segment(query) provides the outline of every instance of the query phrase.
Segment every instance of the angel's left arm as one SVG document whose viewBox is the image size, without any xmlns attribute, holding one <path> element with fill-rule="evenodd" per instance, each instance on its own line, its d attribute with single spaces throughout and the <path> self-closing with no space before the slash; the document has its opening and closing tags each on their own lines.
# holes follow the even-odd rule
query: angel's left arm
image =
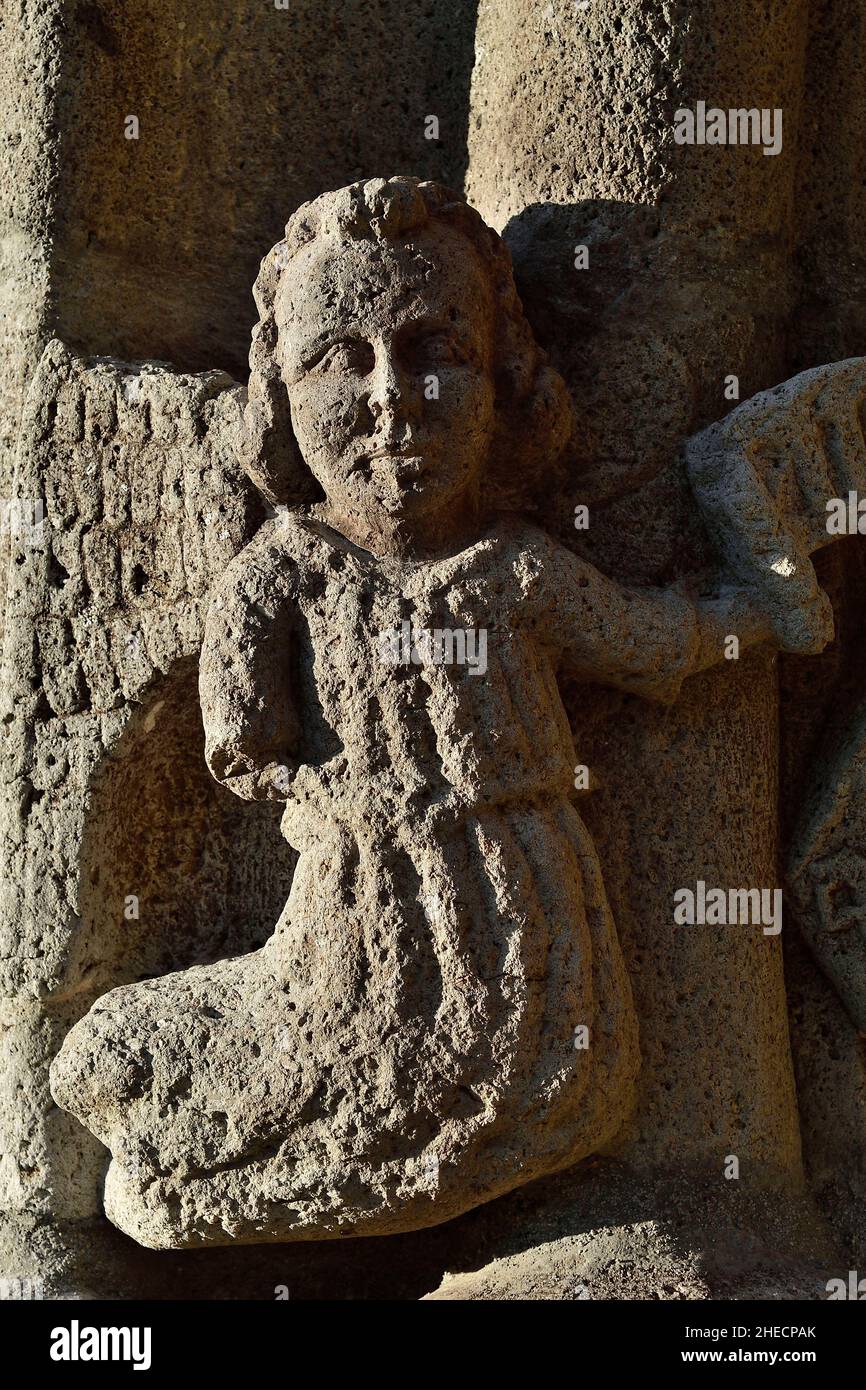
<svg viewBox="0 0 866 1390">
<path fill-rule="evenodd" d="M 536 548 L 537 569 L 530 607 L 533 622 L 539 625 L 547 639 L 561 650 L 563 666 L 571 673 L 590 681 L 608 684 L 667 704 L 676 699 L 684 679 L 723 660 L 728 637 L 737 636 L 740 648 L 772 638 L 770 626 L 743 588 L 724 590 L 708 598 L 692 599 L 675 588 L 632 588 L 621 586 L 563 547 L 545 537 L 540 551 Z"/>
</svg>

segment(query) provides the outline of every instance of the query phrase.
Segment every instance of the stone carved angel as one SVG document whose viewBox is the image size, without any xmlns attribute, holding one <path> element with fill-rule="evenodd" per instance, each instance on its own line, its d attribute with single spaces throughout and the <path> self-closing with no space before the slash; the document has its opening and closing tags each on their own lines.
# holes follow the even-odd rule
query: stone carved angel
<svg viewBox="0 0 866 1390">
<path fill-rule="evenodd" d="M 726 636 L 808 652 L 820 650 L 833 626 L 803 546 L 792 561 L 773 521 L 778 508 L 748 468 L 732 491 L 714 474 L 712 441 L 696 441 L 691 470 L 700 501 L 719 527 L 730 574 L 718 591 L 695 601 L 675 589 L 625 590 L 555 542 L 523 515 L 533 495 L 549 484 L 571 433 L 570 403 L 525 322 L 503 243 L 461 199 L 434 185 L 401 178 L 356 184 L 300 208 L 260 269 L 244 441 L 245 466 L 275 512 L 228 569 L 212 598 L 200 668 L 207 758 L 213 774 L 242 797 L 284 802 L 283 832 L 300 853 L 289 900 L 272 937 L 259 952 L 111 990 L 69 1034 L 52 1069 L 52 1094 L 112 1151 L 104 1201 L 112 1221 L 145 1245 L 167 1247 L 398 1232 L 436 1223 L 603 1148 L 628 1115 L 639 1058 L 635 1012 L 597 857 L 571 796 L 577 755 L 556 683 L 559 671 L 671 702 L 684 678 L 721 660 Z M 486 631 L 488 669 L 480 680 L 464 664 L 382 662 L 379 636 L 409 620 L 414 628 Z"/>
</svg>

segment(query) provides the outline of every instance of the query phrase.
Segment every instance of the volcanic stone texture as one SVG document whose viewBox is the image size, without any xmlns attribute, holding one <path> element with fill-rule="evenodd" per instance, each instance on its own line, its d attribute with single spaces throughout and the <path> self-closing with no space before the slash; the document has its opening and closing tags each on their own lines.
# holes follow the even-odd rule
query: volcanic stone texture
<svg viewBox="0 0 866 1390">
<path fill-rule="evenodd" d="M 240 4 L 227 16 L 192 0 L 175 5 L 30 0 L 5 17 L 1 51 L 5 182 L 13 191 L 3 232 L 3 438 L 16 437 L 23 392 L 52 333 L 135 360 L 161 354 L 186 371 L 243 368 L 254 310 L 247 296 L 257 258 L 278 232 L 292 203 L 359 174 L 401 169 L 461 180 L 487 218 L 505 230 L 530 318 L 572 387 L 587 440 L 569 491 L 545 520 L 620 580 L 661 581 L 698 567 L 712 554 L 676 458 L 685 437 L 727 413 L 724 377 L 738 374 L 741 400 L 803 369 L 862 353 L 866 294 L 862 169 L 866 129 L 866 91 L 859 57 L 866 20 L 864 1 L 674 4 L 650 11 L 642 3 L 501 0 L 465 8 L 353 4 L 324 9 Z M 794 931 L 783 931 L 800 1126 L 795 1112 L 781 971 L 744 938 L 714 956 L 684 941 L 671 953 L 669 891 L 696 880 L 770 884 L 777 877 L 777 822 L 787 836 L 863 699 L 862 547 L 856 537 L 819 556 L 819 577 L 833 599 L 838 639 L 823 659 L 783 658 L 781 668 L 754 654 L 693 681 L 687 710 L 649 710 L 624 695 L 583 688 L 569 710 L 597 790 L 585 808 L 629 962 L 641 1023 L 644 1075 L 636 1162 L 719 1171 L 725 1153 L 750 1154 L 782 1195 L 799 1186 L 799 1128 L 810 1174 L 851 1244 L 862 1238 L 862 1202 L 851 1198 L 852 1175 L 863 1169 L 864 1044 Z M 98 1218 L 57 1235 L 49 1179 L 61 1209 L 96 1211 L 98 1160 L 47 1099 L 47 1060 L 92 996 L 85 992 L 44 1011 L 17 986 L 9 1014 L 24 1069 L 12 1072 L 30 1107 L 3 1161 L 14 1210 L 31 1213 L 7 1245 L 9 1271 L 87 1269 L 100 1287 L 271 1297 L 276 1270 L 251 1252 L 203 1270 L 199 1256 L 143 1256 Z M 377 1264 L 368 1248 L 284 1259 L 281 1272 L 297 1292 L 424 1292 L 450 1267 L 497 1254 L 471 1216 L 457 1221 L 450 1255 L 436 1234 L 393 1238 Z M 670 136 L 674 108 L 697 102 L 784 108 L 784 152 L 770 160 L 754 149 L 675 149 Z M 192 628 L 185 654 L 151 697 L 168 711 L 164 755 L 148 733 L 154 806 L 196 727 Z M 147 807 L 139 769 L 128 800 L 113 792 L 98 823 L 124 839 L 131 807 Z M 501 1219 L 512 1240 L 521 1226 L 521 1203 L 506 1197 Z M 570 529 L 574 502 L 594 503 L 589 533 Z M 532 1238 L 566 1226 L 567 1196 Z M 439 112 L 442 142 L 424 141 L 424 116 Z M 205 798 L 217 796 L 199 762 L 188 773 Z M 573 269 L 576 244 L 590 246 L 590 273 Z M 122 138 L 128 113 L 141 118 L 139 142 Z M 3 496 L 10 495 L 14 450 L 5 450 Z M 40 970 L 24 949 L 15 980 Z M 237 912 L 225 931 L 250 943 Z M 78 782 L 97 761 L 95 734 Z M 257 917 L 263 936 L 276 887 Z M 83 1171 L 86 1197 L 66 1198 Z"/>
</svg>

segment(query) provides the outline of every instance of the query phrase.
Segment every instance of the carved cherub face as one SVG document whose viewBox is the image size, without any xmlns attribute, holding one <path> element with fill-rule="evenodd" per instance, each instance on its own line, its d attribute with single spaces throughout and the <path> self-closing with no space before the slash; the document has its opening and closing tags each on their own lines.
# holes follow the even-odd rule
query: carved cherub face
<svg viewBox="0 0 866 1390">
<path fill-rule="evenodd" d="M 281 371 L 289 395 L 293 429 L 303 458 L 338 514 L 373 516 L 383 510 L 393 518 L 446 511 L 473 490 L 486 465 L 494 421 L 493 298 L 488 276 L 469 240 L 453 228 L 433 223 L 400 241 L 318 239 L 293 258 L 282 279 L 275 306 Z"/>
</svg>

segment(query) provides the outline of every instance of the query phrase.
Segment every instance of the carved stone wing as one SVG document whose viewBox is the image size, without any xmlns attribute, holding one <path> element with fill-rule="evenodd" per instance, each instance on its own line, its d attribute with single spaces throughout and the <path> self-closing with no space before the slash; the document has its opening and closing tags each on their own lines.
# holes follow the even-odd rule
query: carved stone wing
<svg viewBox="0 0 866 1390">
<path fill-rule="evenodd" d="M 837 538 L 827 527 L 829 501 L 856 492 L 866 497 L 866 443 L 863 436 L 866 405 L 866 358 L 856 358 L 813 369 L 754 397 L 686 444 L 686 463 L 691 485 L 714 541 L 730 571 L 763 597 L 782 649 L 806 654 L 820 650 L 833 633 L 832 608 L 818 581 L 809 556 Z M 833 758 L 820 762 L 790 850 L 787 880 L 799 926 L 819 966 L 833 984 L 856 1027 L 866 1027 L 866 703 Z"/>
<path fill-rule="evenodd" d="M 836 538 L 827 530 L 827 502 L 856 490 L 866 496 L 866 444 L 864 440 L 864 410 L 866 406 L 866 358 L 855 358 L 806 371 L 775 388 L 752 397 L 724 418 L 688 441 L 685 452 L 689 481 L 714 541 L 732 573 L 764 597 L 782 650 L 806 654 L 820 651 L 833 634 L 832 610 L 821 589 L 809 556 Z"/>
<path fill-rule="evenodd" d="M 164 364 L 81 358 L 56 340 L 47 346 L 28 392 L 19 437 L 11 509 L 3 652 L 3 801 L 0 807 L 0 854 L 6 870 L 0 890 L 0 938 L 8 993 L 78 988 L 76 958 L 85 959 L 80 913 L 80 849 L 92 777 L 135 714 L 147 689 L 181 659 L 197 656 L 207 592 L 260 522 L 259 502 L 234 457 L 233 437 L 242 391 L 225 373 L 183 374 Z M 52 866 L 36 883 L 28 866 L 36 863 Z"/>
</svg>

